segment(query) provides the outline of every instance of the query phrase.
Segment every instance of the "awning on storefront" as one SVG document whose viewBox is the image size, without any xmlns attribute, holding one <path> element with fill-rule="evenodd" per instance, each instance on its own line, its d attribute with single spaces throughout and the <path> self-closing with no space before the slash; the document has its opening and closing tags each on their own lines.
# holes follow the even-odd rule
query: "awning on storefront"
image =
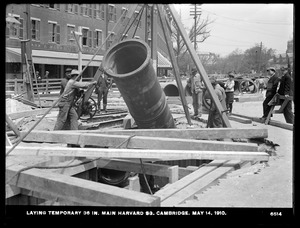
<svg viewBox="0 0 300 228">
<path fill-rule="evenodd" d="M 39 50 L 32 50 L 32 55 L 33 61 L 35 64 L 39 64 L 60 65 L 72 65 L 77 66 L 78 64 L 78 54 L 76 53 L 60 52 L 51 51 Z M 94 66 L 98 67 L 102 61 L 103 56 L 97 55 L 96 55 L 92 62 L 88 65 L 90 66 Z M 19 55 L 19 62 L 21 62 L 21 49 L 19 48 L 6 48 L 6 53 L 14 53 Z M 87 64 L 93 56 L 94 55 L 86 54 L 82 54 L 82 66 L 87 65 Z M 6 62 L 8 62 L 7 59 L 6 57 Z"/>
<path fill-rule="evenodd" d="M 6 63 L 21 63 L 21 55 L 18 53 L 14 51 L 7 49 L 6 50 Z"/>
<path fill-rule="evenodd" d="M 158 68 L 168 68 L 172 69 L 172 65 L 168 59 L 163 56 L 160 52 L 157 52 L 158 56 L 157 54 L 158 64 Z"/>
</svg>

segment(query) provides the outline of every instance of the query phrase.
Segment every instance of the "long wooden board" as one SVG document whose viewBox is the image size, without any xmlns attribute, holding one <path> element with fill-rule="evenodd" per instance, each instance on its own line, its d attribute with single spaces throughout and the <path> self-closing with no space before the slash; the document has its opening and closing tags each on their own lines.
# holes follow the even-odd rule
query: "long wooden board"
<svg viewBox="0 0 300 228">
<path fill-rule="evenodd" d="M 22 172 L 18 175 L 16 175 L 18 171 L 25 167 L 23 166 L 15 165 L 6 169 L 6 179 L 12 179 L 9 183 L 18 187 L 33 191 L 52 195 L 53 196 L 86 205 L 96 205 L 119 206 L 160 206 L 160 201 L 158 197 L 142 193 L 135 192 L 125 189 L 77 178 L 50 172 L 44 170 L 34 169 L 27 170 Z"/>
<path fill-rule="evenodd" d="M 218 159 L 235 160 L 239 159 L 240 160 L 268 161 L 269 155 L 264 152 L 251 152 L 242 151 L 244 152 L 230 151 L 209 151 L 187 150 L 175 150 L 131 149 L 116 149 L 94 148 L 76 148 L 54 147 L 29 147 L 18 147 L 13 150 L 10 155 L 37 156 L 57 156 L 90 157 L 113 158 L 140 158 L 153 159 L 153 161 L 160 160 L 185 160 L 196 159 L 213 160 Z M 6 147 L 7 152 L 11 147 Z"/>
<path fill-rule="evenodd" d="M 155 193 L 154 195 L 159 196 L 162 202 L 176 193 L 180 191 L 187 186 L 198 179 L 207 174 L 211 172 L 227 162 L 227 160 L 216 160 L 214 161 L 213 161 L 209 164 L 202 167 L 190 174 L 182 178 L 176 182 L 171 184 Z"/>
<path fill-rule="evenodd" d="M 40 115 L 45 114 L 48 109 L 46 108 L 41 108 L 43 109 L 38 109 L 27 111 L 25 111 L 13 113 L 8 114 L 8 115 L 12 120 L 20 118 L 25 117 L 36 115 Z"/>
<path fill-rule="evenodd" d="M 293 124 L 283 123 L 278 121 L 272 120 L 270 120 L 268 124 L 272 126 L 274 126 L 289 130 L 292 130 L 293 132 Z M 233 113 L 231 114 L 233 115 L 245 118 L 251 119 L 253 121 L 261 123 L 264 123 L 264 121 L 257 117 L 252 117 L 244 115 Z"/>
<path fill-rule="evenodd" d="M 33 131 L 25 137 L 22 141 L 37 142 L 47 142 L 62 143 L 93 146 L 114 148 L 119 147 L 125 148 L 126 147 L 132 149 L 137 149 L 141 148 L 146 149 L 156 149 L 179 150 L 189 150 L 228 151 L 258 151 L 258 146 L 254 143 L 241 143 L 237 142 L 215 141 L 199 140 L 195 140 L 172 138 L 163 138 L 140 136 L 136 136 L 129 138 L 130 136 L 119 135 L 99 134 L 93 134 L 73 132 L 49 131 Z M 23 131 L 22 134 L 26 134 Z"/>
<path fill-rule="evenodd" d="M 197 193 L 199 192 L 208 186 L 213 182 L 225 175 L 229 172 L 233 170 L 235 166 L 241 163 L 242 162 L 238 160 L 236 161 L 229 161 L 220 167 L 219 167 L 206 175 L 192 182 L 187 186 L 174 194 L 170 197 L 163 201 L 162 201 L 161 205 L 167 207 L 173 206 L 177 206 L 185 200 Z"/>
<path fill-rule="evenodd" d="M 237 138 L 243 138 L 247 139 L 256 138 L 268 138 L 268 128 L 246 127 L 248 128 L 208 128 L 186 129 L 126 129 L 128 130 L 120 129 L 112 129 L 90 130 L 80 130 L 75 132 L 86 133 L 98 134 L 121 135 L 134 135 L 138 136 L 159 137 L 173 138 L 190 139 L 198 139 L 213 140 L 222 138 L 226 139 Z M 71 131 L 63 131 L 67 133 Z"/>
</svg>

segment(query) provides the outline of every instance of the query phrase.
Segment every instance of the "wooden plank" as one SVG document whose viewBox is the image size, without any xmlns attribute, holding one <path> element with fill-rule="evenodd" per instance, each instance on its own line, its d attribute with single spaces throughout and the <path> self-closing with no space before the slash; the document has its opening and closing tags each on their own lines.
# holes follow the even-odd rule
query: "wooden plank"
<svg viewBox="0 0 300 228">
<path fill-rule="evenodd" d="M 293 124 L 284 123 L 277 121 L 274 120 L 270 120 L 269 123 L 269 125 L 278 127 L 289 130 L 293 130 Z M 264 121 L 257 117 L 252 117 L 244 115 L 232 113 L 232 115 L 238 116 L 251 119 L 252 120 L 256 122 L 263 123 L 264 123 Z"/>
<path fill-rule="evenodd" d="M 140 192 L 140 187 L 139 178 L 136 174 L 136 176 L 130 177 L 128 178 L 129 184 L 128 189 L 132 191 L 135 191 Z"/>
<path fill-rule="evenodd" d="M 159 198 L 154 196 L 142 193 L 133 192 L 129 190 L 86 180 L 50 172 L 44 170 L 34 169 L 27 170 L 22 172 L 18 175 L 16 175 L 18 171 L 25 167 L 23 166 L 15 165 L 6 169 L 6 179 L 12 179 L 9 183 L 18 187 L 38 192 L 49 194 L 57 197 L 86 205 L 96 205 L 119 206 L 159 206 L 160 202 Z"/>
<path fill-rule="evenodd" d="M 230 116 L 229 115 L 228 119 L 234 121 L 245 124 L 251 124 L 252 122 L 252 120 L 240 117 Z"/>
<path fill-rule="evenodd" d="M 5 197 L 6 199 L 12 197 L 21 193 L 21 189 L 13 185 L 6 184 L 5 193 Z"/>
<path fill-rule="evenodd" d="M 73 132 L 51 131 L 33 131 L 25 137 L 22 141 L 35 142 L 51 142 L 60 143 L 75 144 L 83 146 L 86 145 L 104 147 L 119 147 L 124 148 L 137 149 L 141 148 L 146 149 L 191 150 L 226 151 L 258 151 L 258 146 L 254 143 L 245 143 L 235 142 L 217 141 L 199 140 L 195 140 L 172 138 L 163 138 L 140 136 L 136 136 L 129 138 L 132 136 L 117 135 L 93 134 Z M 26 132 L 22 132 L 22 135 L 27 133 Z"/>
<path fill-rule="evenodd" d="M 45 113 L 48 109 L 44 108 L 40 109 L 38 109 L 27 111 L 17 112 L 8 114 L 8 115 L 12 120 L 20 118 L 25 117 L 36 115 L 41 115 Z"/>
<path fill-rule="evenodd" d="M 97 164 L 98 168 L 103 168 L 116 170 L 123 171 L 139 173 L 143 173 L 141 167 L 140 162 L 138 161 L 133 160 L 111 159 L 98 159 Z M 143 163 L 144 169 L 145 174 L 157 176 L 173 178 L 176 174 L 172 169 L 170 169 L 172 166 L 153 163 Z M 188 175 L 194 171 L 196 169 L 191 169 L 180 167 L 178 167 L 178 178 L 180 179 L 185 176 Z M 170 173 L 173 172 L 172 174 Z"/>
<path fill-rule="evenodd" d="M 6 122 L 8 125 L 13 131 L 17 136 L 20 136 L 20 132 L 17 127 L 10 118 L 7 114 L 5 114 L 6 116 Z"/>
<path fill-rule="evenodd" d="M 5 136 L 6 134 L 6 146 L 7 146 L 11 147 L 12 145 L 12 144 L 6 132 Z"/>
<path fill-rule="evenodd" d="M 130 129 L 126 130 L 122 129 L 112 129 L 90 130 L 80 130 L 75 132 L 86 133 L 100 134 L 121 135 L 134 135 L 138 136 L 161 137 L 171 138 L 192 139 L 201 139 L 210 140 L 224 138 L 268 138 L 268 128 L 248 127 L 246 128 L 209 128 L 187 129 Z M 71 131 L 63 131 L 67 133 Z"/>
<path fill-rule="evenodd" d="M 162 202 L 176 193 L 180 191 L 191 183 L 195 181 L 203 176 L 216 169 L 227 162 L 227 160 L 216 160 L 202 167 L 190 174 L 177 181 L 174 183 L 170 184 L 164 188 L 163 188 L 154 194 L 156 196 L 160 197 L 161 201 Z"/>
<path fill-rule="evenodd" d="M 140 162 L 139 161 L 135 161 L 118 159 L 99 159 L 98 161 L 97 159 L 97 164 L 98 168 L 112 169 L 114 170 L 131 172 L 138 173 L 143 173 Z M 168 177 L 169 173 L 169 168 L 170 166 L 158 164 L 150 163 L 143 163 L 144 170 L 145 174 L 157 176 Z"/>
<path fill-rule="evenodd" d="M 167 48 L 171 62 L 173 67 L 173 71 L 178 88 L 179 95 L 181 99 L 182 104 L 186 117 L 187 121 L 189 125 L 192 125 L 187 103 L 185 93 L 184 95 L 184 90 L 180 76 L 178 64 L 178 60 L 175 55 L 173 47 L 173 43 L 171 39 L 170 40 L 171 35 L 167 27 L 167 23 L 165 19 L 166 15 L 162 12 L 164 12 L 164 6 L 160 4 L 156 6 L 158 7 L 157 8 L 162 28 Z"/>
<path fill-rule="evenodd" d="M 230 161 L 218 168 L 204 176 L 192 182 L 186 187 L 182 189 L 178 192 L 174 194 L 170 197 L 163 201 L 162 201 L 161 205 L 165 207 L 176 206 L 183 202 L 185 200 L 204 189 L 208 186 L 213 182 L 225 175 L 229 172 L 235 169 L 235 166 L 239 164 L 241 161 L 236 160 L 238 161 Z"/>
<path fill-rule="evenodd" d="M 175 183 L 179 178 L 179 167 L 177 166 L 173 166 L 168 168 L 169 174 L 169 183 Z"/>
<path fill-rule="evenodd" d="M 76 148 L 54 147 L 20 147 L 20 146 L 11 151 L 10 155 L 37 156 L 57 156 L 90 157 L 113 158 L 143 158 L 155 160 L 185 160 L 196 159 L 213 160 L 218 159 L 237 160 L 247 160 L 268 161 L 269 154 L 262 152 L 251 152 L 223 151 L 209 151 L 187 150 L 165 150 L 135 149 L 116 149 L 94 148 Z M 7 152 L 11 147 L 6 147 Z"/>
</svg>

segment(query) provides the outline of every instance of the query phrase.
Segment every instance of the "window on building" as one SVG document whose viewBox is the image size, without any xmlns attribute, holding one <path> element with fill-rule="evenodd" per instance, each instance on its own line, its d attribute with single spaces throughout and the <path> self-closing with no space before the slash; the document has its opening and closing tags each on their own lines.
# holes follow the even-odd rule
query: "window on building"
<svg viewBox="0 0 300 228">
<path fill-rule="evenodd" d="M 94 32 L 94 47 L 98 47 L 102 45 L 102 38 L 103 34 L 102 31 L 98 30 L 97 30 L 95 31 Z"/>
<path fill-rule="evenodd" d="M 22 37 L 23 39 L 23 19 L 22 19 L 18 16 L 12 16 L 21 23 L 20 25 L 16 23 L 8 23 L 7 21 L 6 26 L 6 37 L 11 38 L 20 38 Z"/>
<path fill-rule="evenodd" d="M 109 48 L 111 46 L 115 36 L 115 34 L 110 32 L 109 39 L 108 37 L 107 44 L 107 48 Z"/>
<path fill-rule="evenodd" d="M 134 15 L 135 21 L 134 22 L 134 26 L 142 27 L 141 26 L 141 21 L 139 21 L 140 16 L 138 11 L 135 11 Z"/>
<path fill-rule="evenodd" d="M 108 10 L 108 17 L 109 21 L 117 22 L 116 21 L 116 7 L 113 5 L 109 5 Z"/>
<path fill-rule="evenodd" d="M 75 30 L 75 26 L 71 25 L 67 25 L 67 40 L 68 38 L 67 42 L 73 43 L 75 38 L 74 37 L 73 31 Z"/>
<path fill-rule="evenodd" d="M 87 28 L 83 28 L 82 31 L 82 44 L 83 46 L 87 46 L 92 47 L 92 31 L 91 31 Z"/>
<path fill-rule="evenodd" d="M 122 16 L 121 21 L 122 23 L 125 19 L 127 12 L 128 14 L 128 9 L 126 8 L 122 8 L 121 14 Z"/>
<path fill-rule="evenodd" d="M 105 18 L 105 4 L 101 4 L 100 7 L 100 17 L 103 21 Z"/>
<path fill-rule="evenodd" d="M 19 20 L 21 24 L 19 26 L 19 38 L 22 39 L 23 39 L 24 35 L 23 36 L 24 26 L 23 18 L 19 18 Z"/>
<path fill-rule="evenodd" d="M 40 20 L 31 19 L 31 34 L 32 40 L 36 41 L 40 41 Z"/>
<path fill-rule="evenodd" d="M 92 4 L 81 4 L 80 9 L 80 14 L 84 16 L 92 17 Z"/>
<path fill-rule="evenodd" d="M 54 9 L 60 10 L 60 4 L 45 4 L 48 5 L 49 8 Z"/>
<path fill-rule="evenodd" d="M 53 42 L 59 44 L 60 42 L 60 25 L 56 23 L 50 22 L 48 22 L 49 39 L 49 42 Z"/>
<path fill-rule="evenodd" d="M 122 40 L 123 40 L 128 38 L 128 34 L 123 34 L 122 36 Z"/>
<path fill-rule="evenodd" d="M 70 13 L 74 13 L 74 4 L 67 4 L 65 5 L 66 7 L 65 11 Z"/>
<path fill-rule="evenodd" d="M 150 48 L 152 46 L 152 42 L 151 38 L 148 38 L 147 42 Z"/>
</svg>

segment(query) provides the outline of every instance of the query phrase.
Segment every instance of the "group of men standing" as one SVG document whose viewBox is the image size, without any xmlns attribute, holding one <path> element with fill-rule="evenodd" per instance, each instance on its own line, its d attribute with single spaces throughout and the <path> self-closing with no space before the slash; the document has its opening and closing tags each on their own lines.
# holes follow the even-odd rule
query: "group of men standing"
<svg viewBox="0 0 300 228">
<path fill-rule="evenodd" d="M 224 88 L 218 84 L 214 77 L 210 77 L 210 81 L 216 93 L 217 97 L 225 110 L 228 111 L 229 116 L 232 112 L 232 106 L 234 99 L 234 86 L 235 84 L 234 79 L 234 75 L 231 71 L 228 75 L 229 76 L 228 80 L 224 83 Z M 205 86 L 202 80 L 200 75 L 194 67 L 191 72 L 191 76 L 188 80 L 187 84 L 191 89 L 194 113 L 193 117 L 201 117 L 202 113 L 203 93 Z M 223 127 L 223 122 L 214 102 L 211 101 L 208 120 L 208 127 L 213 128 Z"/>
<path fill-rule="evenodd" d="M 281 67 L 280 71 L 277 75 L 274 67 L 269 67 L 267 71 L 270 77 L 267 84 L 265 99 L 263 103 L 263 115 L 262 120 L 266 120 L 267 117 L 271 109 L 271 105 L 268 104 L 273 98 L 276 94 L 281 95 L 288 97 L 293 96 L 292 79 L 290 75 L 287 67 Z M 214 77 L 210 77 L 210 81 L 219 100 L 227 114 L 231 115 L 233 106 L 234 96 L 234 88 L 235 84 L 234 79 L 235 76 L 233 72 L 228 73 L 228 80 L 222 86 L 216 81 Z M 193 117 L 201 117 L 202 114 L 203 90 L 205 87 L 202 80 L 200 75 L 194 67 L 191 72 L 191 76 L 188 80 L 187 83 L 191 90 L 193 105 L 194 113 Z M 209 113 L 208 122 L 208 127 L 212 128 L 216 128 L 223 127 L 223 122 L 221 116 L 218 111 L 214 102 L 211 102 Z M 294 123 L 294 115 L 292 109 L 292 100 L 289 100 L 283 110 L 283 112 L 286 122 L 292 124 Z M 278 104 L 282 105 L 285 99 L 279 99 Z"/>
<path fill-rule="evenodd" d="M 277 75 L 274 67 L 269 67 L 267 71 L 270 77 L 267 83 L 266 93 L 264 102 L 263 103 L 263 116 L 260 118 L 264 121 L 265 121 L 271 109 L 271 107 L 269 103 L 274 97 L 277 94 L 287 97 L 293 96 L 293 88 L 291 75 L 289 74 L 288 69 L 287 67 L 281 67 L 280 70 L 282 72 Z M 283 111 L 284 116 L 287 123 L 293 124 L 294 122 L 294 115 L 292 109 L 292 102 L 290 99 L 286 105 Z M 279 99 L 279 104 L 282 105 L 284 101 L 283 99 Z"/>
</svg>

